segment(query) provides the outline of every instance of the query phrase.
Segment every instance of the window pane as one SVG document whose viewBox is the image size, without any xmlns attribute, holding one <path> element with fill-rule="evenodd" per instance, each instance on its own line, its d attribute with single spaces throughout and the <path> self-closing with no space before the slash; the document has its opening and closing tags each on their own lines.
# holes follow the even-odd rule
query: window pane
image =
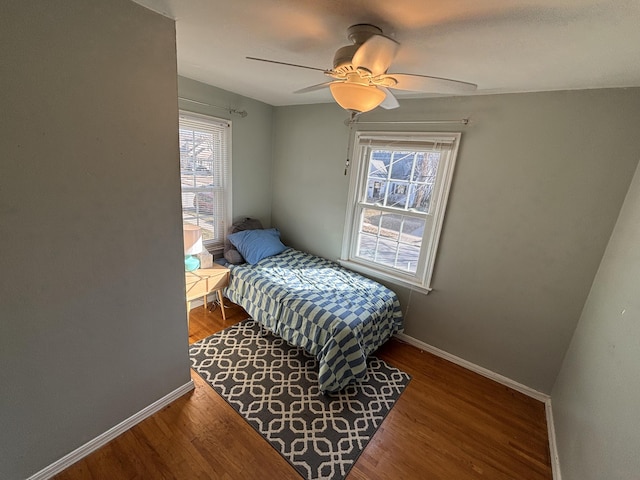
<svg viewBox="0 0 640 480">
<path fill-rule="evenodd" d="M 369 166 L 369 177 L 372 178 L 386 179 L 388 176 L 388 169 L 390 162 L 391 156 L 391 152 L 386 151 L 374 150 L 371 154 Z"/>
<path fill-rule="evenodd" d="M 413 184 L 411 188 L 409 207 L 425 213 L 430 212 L 431 201 L 433 189 L 437 178 L 437 173 L 440 160 L 440 152 L 428 152 L 422 154 L 417 157 L 413 175 Z"/>
<path fill-rule="evenodd" d="M 403 217 L 397 214 L 383 213 L 381 217 L 381 226 L 380 235 L 385 238 L 395 240 L 393 241 L 398 241 L 402 222 L 403 222 Z"/>
<path fill-rule="evenodd" d="M 372 150 L 369 159 L 367 186 L 365 196 L 365 202 L 373 204 L 377 204 L 404 210 L 413 209 L 426 213 L 430 212 L 433 188 L 436 181 L 441 152 L 377 150 Z"/>
<path fill-rule="evenodd" d="M 358 239 L 357 257 L 386 266 L 416 273 L 417 266 L 425 224 L 425 219 L 400 214 L 385 212 L 370 208 L 364 208 L 362 213 Z"/>
<path fill-rule="evenodd" d="M 198 191 L 193 195 L 192 208 L 187 209 L 183 208 L 183 223 L 187 223 L 197 225 L 202 228 L 203 242 L 212 241 L 216 241 L 222 232 L 218 232 L 218 225 L 215 205 L 220 204 L 223 200 L 223 192 L 219 189 L 209 189 L 204 191 Z"/>
<path fill-rule="evenodd" d="M 400 239 L 402 243 L 413 245 L 420 245 L 423 237 L 426 222 L 424 218 L 410 217 L 405 217 L 402 227 L 402 233 Z"/>
<path fill-rule="evenodd" d="M 395 267 L 396 261 L 398 243 L 381 238 L 380 238 L 378 242 L 376 250 L 375 261 L 380 264 L 390 267 Z"/>
<path fill-rule="evenodd" d="M 399 247 L 397 262 L 395 266 L 397 268 L 408 272 L 415 273 L 417 269 L 417 266 L 420 253 L 420 249 L 419 246 L 406 245 L 400 244 Z"/>
<path fill-rule="evenodd" d="M 415 153 L 411 152 L 401 152 L 392 152 L 391 180 L 410 180 L 414 159 Z"/>
<path fill-rule="evenodd" d="M 409 202 L 409 207 L 424 213 L 429 213 L 430 209 L 432 195 L 433 189 L 433 184 L 427 184 L 417 185 L 413 184 L 410 189 Z"/>
<path fill-rule="evenodd" d="M 389 169 L 391 158 L 391 152 L 378 150 L 373 150 L 370 155 L 369 162 L 366 201 L 370 203 L 386 204 Z"/>
<path fill-rule="evenodd" d="M 358 244 L 358 248 L 357 255 L 362 258 L 369 261 L 375 261 L 377 245 L 377 236 L 373 235 L 366 234 L 361 232 L 361 235 Z"/>
<path fill-rule="evenodd" d="M 434 179 L 436 176 L 440 158 L 440 152 L 428 152 L 422 153 L 417 158 L 413 176 L 413 181 L 418 182 L 424 182 L 430 178 Z"/>
<path fill-rule="evenodd" d="M 377 235 L 381 217 L 379 210 L 369 209 L 364 209 L 362 216 L 361 231 L 372 234 Z"/>
<path fill-rule="evenodd" d="M 390 184 L 389 192 L 387 198 L 386 206 L 399 208 L 402 209 L 406 209 L 407 204 L 408 184 L 404 182 L 394 182 Z"/>
<path fill-rule="evenodd" d="M 378 203 L 383 204 L 386 190 L 386 181 L 381 179 L 369 178 L 368 182 L 366 198 L 367 203 Z"/>
</svg>

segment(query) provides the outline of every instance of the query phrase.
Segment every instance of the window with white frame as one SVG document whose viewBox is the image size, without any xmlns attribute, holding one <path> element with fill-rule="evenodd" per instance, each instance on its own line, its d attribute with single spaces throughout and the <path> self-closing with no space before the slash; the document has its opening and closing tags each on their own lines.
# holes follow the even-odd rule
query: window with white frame
<svg viewBox="0 0 640 480">
<path fill-rule="evenodd" d="M 230 166 L 231 128 L 229 121 L 182 111 L 179 116 L 179 135 L 180 165 L 183 223 L 196 225 L 202 228 L 204 244 L 210 252 L 223 248 L 225 235 L 231 218 L 231 185 Z"/>
<path fill-rule="evenodd" d="M 422 133 L 356 132 L 353 153 L 353 165 L 341 263 L 356 270 L 418 289 L 429 291 L 438 242 L 453 174 L 460 137 L 460 133 Z"/>
</svg>

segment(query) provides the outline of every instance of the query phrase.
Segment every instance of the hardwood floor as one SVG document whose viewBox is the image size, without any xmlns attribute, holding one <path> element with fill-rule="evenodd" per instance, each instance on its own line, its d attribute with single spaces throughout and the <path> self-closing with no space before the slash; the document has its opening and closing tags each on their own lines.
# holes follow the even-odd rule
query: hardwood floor
<svg viewBox="0 0 640 480">
<path fill-rule="evenodd" d="M 347 479 L 430 479 L 434 480 L 503 479 L 552 480 L 544 404 L 440 358 L 393 339 L 377 352 L 379 357 L 410 374 L 412 380 L 349 474 Z M 56 476 L 56 480 L 101 479 L 301 479 L 291 466 L 220 397 L 192 371 L 195 389 Z M 199 306 L 190 312 L 190 343 L 248 317 L 238 305 L 229 305 L 224 323 L 218 308 L 210 312 Z"/>
</svg>

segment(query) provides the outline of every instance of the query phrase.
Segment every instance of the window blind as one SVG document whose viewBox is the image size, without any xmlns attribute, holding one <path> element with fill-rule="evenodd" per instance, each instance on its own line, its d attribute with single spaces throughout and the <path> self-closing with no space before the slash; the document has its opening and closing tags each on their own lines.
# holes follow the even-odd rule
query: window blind
<svg viewBox="0 0 640 480">
<path fill-rule="evenodd" d="M 223 247 L 226 231 L 230 223 L 231 211 L 230 176 L 231 171 L 230 154 L 231 125 L 228 121 L 181 111 L 179 118 L 179 133 L 180 167 L 183 223 L 197 225 L 202 229 L 204 245 L 211 251 L 218 250 Z"/>
</svg>

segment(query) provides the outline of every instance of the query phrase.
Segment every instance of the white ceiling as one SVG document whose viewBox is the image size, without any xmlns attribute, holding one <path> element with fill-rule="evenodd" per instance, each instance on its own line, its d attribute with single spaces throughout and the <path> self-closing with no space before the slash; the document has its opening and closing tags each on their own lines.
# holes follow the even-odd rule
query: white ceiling
<svg viewBox="0 0 640 480">
<path fill-rule="evenodd" d="M 479 93 L 498 93 L 612 87 L 640 86 L 640 0 L 296 0 L 134 0 L 140 4 L 176 20 L 178 71 L 181 75 L 277 106 L 332 101 L 328 90 L 304 94 L 292 94 L 295 90 L 328 80 L 321 72 L 246 60 L 247 55 L 322 68 L 331 68 L 334 50 L 350 43 L 345 32 L 351 24 L 373 23 L 402 44 L 390 72 L 429 75 L 477 83 Z"/>
</svg>

